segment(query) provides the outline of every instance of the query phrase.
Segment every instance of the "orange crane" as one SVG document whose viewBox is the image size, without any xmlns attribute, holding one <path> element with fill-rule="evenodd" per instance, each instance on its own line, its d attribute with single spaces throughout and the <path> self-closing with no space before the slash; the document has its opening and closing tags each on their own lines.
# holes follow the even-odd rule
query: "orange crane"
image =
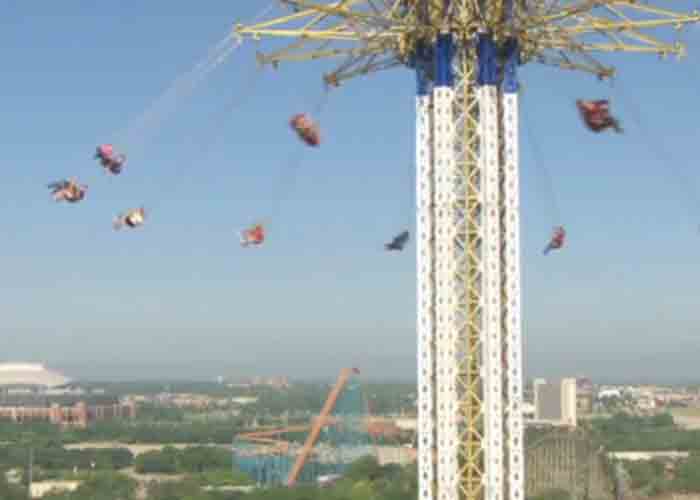
<svg viewBox="0 0 700 500">
<path fill-rule="evenodd" d="M 335 384 L 323 406 L 319 415 L 313 424 L 305 442 L 287 478 L 287 486 L 294 486 L 303 468 L 317 441 L 321 431 L 334 408 L 337 401 L 351 376 L 361 372 L 356 368 L 343 368 Z"/>
</svg>

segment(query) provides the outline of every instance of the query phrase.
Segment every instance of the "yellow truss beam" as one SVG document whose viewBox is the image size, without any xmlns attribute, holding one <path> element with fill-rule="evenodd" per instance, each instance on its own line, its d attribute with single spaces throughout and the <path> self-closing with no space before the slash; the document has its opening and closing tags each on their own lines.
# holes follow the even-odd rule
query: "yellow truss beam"
<svg viewBox="0 0 700 500">
<path fill-rule="evenodd" d="M 700 12 L 681 13 L 629 0 L 583 0 L 576 2 L 561 1 L 553 6 L 542 0 L 529 1 L 515 0 L 511 15 L 506 14 L 508 1 L 454 0 L 446 11 L 442 0 L 279 0 L 283 7 L 296 9 L 292 13 L 249 26 L 237 25 L 234 30 L 237 35 L 260 40 L 266 38 L 292 39 L 294 43 L 271 54 L 261 54 L 260 62 L 272 64 L 342 57 L 350 58 L 350 62 L 326 76 L 327 81 L 338 83 L 352 77 L 405 64 L 419 43 L 433 40 L 442 31 L 448 30 L 464 41 L 471 39 L 477 31 L 487 29 L 498 39 L 515 36 L 519 39 L 524 61 L 536 61 L 557 65 L 564 69 L 574 69 L 591 72 L 603 77 L 612 74 L 612 70 L 592 59 L 595 53 L 608 52 L 646 53 L 683 56 L 686 48 L 680 43 L 663 41 L 649 33 L 663 27 L 679 28 L 687 24 L 700 22 Z"/>
</svg>

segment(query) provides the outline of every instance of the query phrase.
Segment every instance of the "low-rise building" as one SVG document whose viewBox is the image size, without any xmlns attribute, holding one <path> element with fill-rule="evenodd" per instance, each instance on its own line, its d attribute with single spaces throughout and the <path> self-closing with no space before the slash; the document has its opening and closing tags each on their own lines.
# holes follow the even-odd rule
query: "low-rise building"
<svg viewBox="0 0 700 500">
<path fill-rule="evenodd" d="M 0 406 L 0 420 L 8 420 L 19 423 L 43 421 L 58 425 L 67 427 L 71 426 L 84 428 L 94 421 L 99 421 L 126 418 L 136 418 L 136 406 L 135 402 L 117 403 L 110 405 L 88 405 L 84 402 L 79 402 L 72 406 L 61 406 L 55 403 L 48 406 Z"/>
</svg>

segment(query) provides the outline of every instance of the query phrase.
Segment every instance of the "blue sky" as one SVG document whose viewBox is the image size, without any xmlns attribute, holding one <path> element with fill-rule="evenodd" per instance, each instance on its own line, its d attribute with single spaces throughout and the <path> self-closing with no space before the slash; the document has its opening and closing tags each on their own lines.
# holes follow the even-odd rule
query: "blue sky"
<svg viewBox="0 0 700 500">
<path fill-rule="evenodd" d="M 321 96 L 320 76 L 330 63 L 293 64 L 256 74 L 253 43 L 244 45 L 159 127 L 118 177 L 106 177 L 91 158 L 96 144 L 110 139 L 147 109 L 175 78 L 192 68 L 235 22 L 253 17 L 267 2 L 212 1 L 204 8 L 193 3 L 154 2 L 88 6 L 75 0 L 59 4 L 5 3 L 0 24 L 0 129 L 4 192 L 0 207 L 6 215 L 0 248 L 0 306 L 5 358 L 115 367 L 157 361 L 153 374 L 179 363 L 202 367 L 200 373 L 232 371 L 241 366 L 296 375 L 334 373 L 340 365 L 358 365 L 373 375 L 410 376 L 415 352 L 415 247 L 401 254 L 384 254 L 383 242 L 413 223 L 414 76 L 405 68 L 353 81 L 331 93 L 321 118 L 323 147 L 306 151 L 287 127 L 290 114 L 314 109 Z M 553 212 L 550 191 L 525 128 L 521 131 L 523 218 L 524 318 L 528 374 L 578 373 L 603 376 L 696 377 L 699 266 L 700 210 L 692 193 L 700 191 L 696 162 L 700 38 L 696 27 L 683 34 L 690 56 L 681 64 L 648 56 L 610 56 L 620 75 L 613 88 L 589 76 L 534 66 L 523 68 L 522 113 L 551 176 L 560 214 Z M 572 102 L 577 98 L 609 98 L 627 133 L 593 135 L 582 128 Z M 91 187 L 86 201 L 76 207 L 53 204 L 45 187 L 48 182 L 73 175 Z M 146 229 L 133 232 L 113 232 L 110 219 L 119 211 L 143 204 L 151 212 Z M 262 250 L 240 249 L 236 231 L 259 218 L 269 221 L 269 242 Z M 561 220 L 568 229 L 568 248 L 547 258 L 540 256 L 553 224 Z"/>
</svg>

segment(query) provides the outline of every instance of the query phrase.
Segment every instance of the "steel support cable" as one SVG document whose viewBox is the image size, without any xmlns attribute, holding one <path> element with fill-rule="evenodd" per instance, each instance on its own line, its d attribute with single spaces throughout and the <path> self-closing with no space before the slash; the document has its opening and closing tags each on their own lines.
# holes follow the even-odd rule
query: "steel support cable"
<svg viewBox="0 0 700 500">
<path fill-rule="evenodd" d="M 158 104 L 166 101 L 169 96 L 175 95 L 179 85 L 184 85 L 189 82 L 185 77 L 190 75 L 190 85 L 193 91 L 197 81 L 193 87 L 191 79 L 201 79 L 205 72 L 210 72 L 221 64 L 222 64 L 228 55 L 241 45 L 241 39 L 234 39 L 229 35 L 210 49 L 204 61 L 199 63 L 185 75 L 180 76 L 140 117 L 132 122 L 133 129 L 139 122 L 143 128 L 143 123 L 148 122 L 149 117 L 153 115 Z M 206 147 L 210 147 L 222 130 L 227 118 L 233 109 L 246 102 L 245 98 L 239 100 L 239 94 L 234 91 L 233 97 L 223 109 L 214 129 L 215 133 L 210 136 L 214 138 Z M 253 18 L 251 22 L 255 22 L 268 13 L 275 5 L 274 0 Z M 249 84 L 252 88 L 260 74 L 258 70 Z M 155 204 L 149 204 L 148 213 L 152 213 Z M 175 170 L 179 172 L 178 178 L 185 170 L 181 167 Z M 190 135 L 189 144 L 193 143 L 192 135 Z M 128 133 L 130 128 L 126 127 L 124 134 Z M 248 87 L 244 95 L 248 95 Z M 159 202 L 155 207 L 160 207 Z"/>
<path fill-rule="evenodd" d="M 192 70 L 177 78 L 171 86 L 167 89 L 139 116 L 130 123 L 125 129 L 118 133 L 112 141 L 119 150 L 131 156 L 142 151 L 149 140 L 161 126 L 168 116 L 172 115 L 183 99 L 192 94 L 199 84 L 203 81 L 217 68 L 240 46 L 240 42 L 228 36 L 223 41 L 218 43 L 212 54 L 208 55 L 204 61 L 197 64 Z"/>
<path fill-rule="evenodd" d="M 542 153 L 533 131 L 529 120 L 528 113 L 521 113 L 520 116 L 523 122 L 527 140 L 530 147 L 530 151 L 536 167 L 540 174 L 539 178 L 543 181 L 550 212 L 549 217 L 552 228 L 563 224 L 562 218 L 552 177 L 544 161 Z"/>
<path fill-rule="evenodd" d="M 118 133 L 112 141 L 118 148 L 130 154 L 140 151 L 145 145 L 149 138 L 149 133 L 155 133 L 168 116 L 174 113 L 181 101 L 193 93 L 204 80 L 227 60 L 232 53 L 242 45 L 242 39 L 228 35 L 215 44 L 208 52 L 204 59 L 198 63 L 189 71 L 175 79 L 171 85 L 147 107 L 145 111 Z M 273 1 L 253 18 L 250 22 L 255 22 L 265 15 L 277 4 Z"/>
<path fill-rule="evenodd" d="M 186 74 L 179 77 L 140 115 L 121 131 L 113 135 L 109 142 L 115 145 L 117 153 L 127 153 L 127 163 L 125 168 L 129 170 L 131 152 L 140 150 L 146 143 L 145 131 L 147 124 L 152 123 L 157 115 L 158 107 L 168 103 L 177 95 L 179 88 L 208 69 L 217 56 L 221 56 L 225 51 L 230 49 L 232 41 L 230 36 L 216 43 L 210 50 L 206 58 Z M 130 143 L 129 138 L 137 132 L 142 134 L 141 141 Z M 118 183 L 118 179 L 109 179 L 108 184 Z M 107 174 L 108 178 L 114 176 Z M 191 76 L 190 80 L 185 77 Z"/>
<path fill-rule="evenodd" d="M 128 150 L 131 152 L 128 142 L 128 139 L 134 132 L 143 130 L 146 124 L 152 121 L 158 107 L 167 101 L 172 96 L 177 93 L 178 88 L 183 85 L 188 81 L 186 77 L 195 75 L 200 73 L 208 68 L 214 58 L 222 53 L 232 42 L 230 35 L 215 44 L 208 52 L 206 58 L 195 65 L 195 67 L 185 74 L 181 75 L 144 110 L 140 115 L 133 119 L 122 129 L 110 135 L 109 142 L 115 145 L 117 152 L 123 153 Z M 99 139 L 95 142 L 100 143 Z"/>
<path fill-rule="evenodd" d="M 191 167 L 193 162 L 198 161 L 201 163 L 201 156 L 222 136 L 223 129 L 226 123 L 226 119 L 232 115 L 232 111 L 248 101 L 250 95 L 250 91 L 255 88 L 255 84 L 261 74 L 261 70 L 251 73 L 252 76 L 245 87 L 243 93 L 234 89 L 231 97 L 227 102 L 219 111 L 214 122 L 215 124 L 211 133 L 206 136 L 204 140 L 199 142 L 199 146 L 196 149 L 196 154 L 176 163 L 175 167 L 169 168 L 169 177 L 175 179 L 177 186 L 181 183 L 184 173 Z M 151 217 L 153 213 L 161 208 L 164 198 L 161 198 L 157 201 L 141 202 L 146 211 L 147 218 Z M 186 143 L 190 146 L 195 145 L 195 133 L 193 132 L 186 138 Z M 108 174 L 108 184 L 117 184 L 121 181 L 114 176 Z"/>
<path fill-rule="evenodd" d="M 407 162 L 409 166 L 408 179 L 408 211 L 407 209 L 408 219 L 406 225 L 406 229 L 408 231 L 417 216 L 416 186 L 417 168 L 417 164 L 413 162 Z"/>
<path fill-rule="evenodd" d="M 223 131 L 226 125 L 233 115 L 234 111 L 248 102 L 249 98 L 253 93 L 262 74 L 262 67 L 254 72 L 241 93 L 235 93 L 222 109 L 214 122 L 214 133 L 208 135 L 210 140 L 200 145 L 200 153 L 206 152 L 218 144 L 219 140 L 224 136 Z"/>
<path fill-rule="evenodd" d="M 396 232 L 405 230 L 411 233 L 414 220 L 417 215 L 415 176 L 417 167 L 412 161 L 405 161 L 408 166 L 406 178 L 408 183 L 408 195 L 403 194 L 403 182 L 400 183 L 399 194 L 399 201 L 397 205 L 400 214 L 397 218 L 403 226 L 392 228 L 392 237 L 399 233 Z"/>
<path fill-rule="evenodd" d="M 309 146 L 301 145 L 294 155 L 285 165 L 282 172 L 282 178 L 279 184 L 279 190 L 277 195 L 273 197 L 275 204 L 273 209 L 265 216 L 261 222 L 268 225 L 279 216 L 284 201 L 288 198 L 296 184 L 300 167 Z M 326 86 L 319 100 L 314 107 L 312 116 L 320 126 L 320 118 L 328 102 L 329 88 Z"/>
<path fill-rule="evenodd" d="M 649 150 L 663 166 L 665 164 L 686 195 L 687 207 L 690 211 L 691 220 L 694 225 L 698 223 L 700 211 L 700 198 L 693 179 L 677 168 L 672 156 L 666 146 L 661 135 L 652 136 L 644 122 L 641 110 L 631 99 L 628 100 L 624 93 L 614 85 L 611 86 L 619 98 L 627 112 L 630 112 L 634 121 L 642 132 L 644 136 L 645 142 Z"/>
<path fill-rule="evenodd" d="M 184 177 L 185 172 L 192 170 L 192 166 L 196 161 L 200 164 L 205 163 L 209 156 L 212 148 L 216 145 L 223 136 L 225 127 L 233 115 L 233 111 L 248 102 L 262 73 L 262 68 L 252 73 L 242 92 L 234 89 L 231 96 L 226 103 L 218 112 L 213 120 L 213 126 L 210 132 L 205 136 L 203 140 L 195 141 L 195 132 L 193 131 L 185 141 L 190 146 L 195 146 L 195 151 L 194 155 L 177 163 L 175 168 L 172 170 L 173 176 L 179 183 Z M 154 207 L 160 207 L 161 203 L 149 205 L 151 212 Z"/>
<path fill-rule="evenodd" d="M 117 152 L 127 154 L 127 168 L 128 170 L 132 152 L 140 150 L 147 143 L 146 131 L 147 125 L 152 124 L 158 116 L 158 108 L 172 102 L 178 94 L 180 87 L 184 86 L 208 71 L 214 61 L 228 50 L 230 51 L 233 42 L 229 36 L 216 44 L 208 53 L 207 57 L 186 74 L 179 77 L 140 115 L 121 131 L 115 134 L 109 142 L 115 145 Z M 138 132 L 141 137 L 139 141 L 131 141 L 130 137 L 134 136 Z M 116 180 L 110 180 L 109 183 L 116 183 Z"/>
</svg>

